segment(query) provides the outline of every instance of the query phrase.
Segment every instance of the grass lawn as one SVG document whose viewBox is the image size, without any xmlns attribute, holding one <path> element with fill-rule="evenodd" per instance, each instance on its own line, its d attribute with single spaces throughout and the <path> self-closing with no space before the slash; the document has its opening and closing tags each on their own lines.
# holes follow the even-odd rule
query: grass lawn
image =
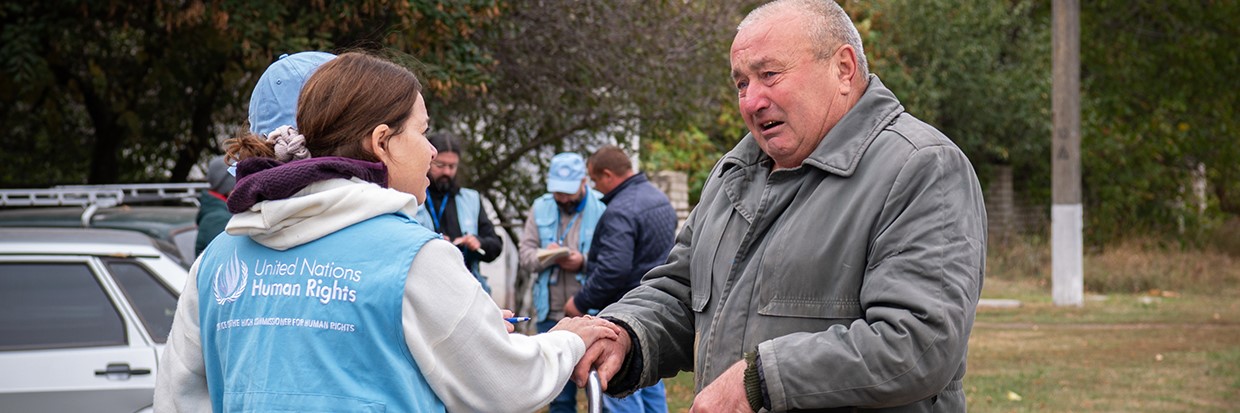
<svg viewBox="0 0 1240 413">
<path fill-rule="evenodd" d="M 983 295 L 990 298 L 1021 298 L 1023 306 L 1015 309 L 980 309 L 970 342 L 969 369 L 965 382 L 969 410 L 979 412 L 1232 412 L 1240 402 L 1240 302 L 1234 295 L 1142 294 L 1111 294 L 1104 297 L 1093 296 L 1080 308 L 1053 306 L 1048 293 L 1034 296 L 1020 292 L 1030 286 L 990 279 Z"/>
</svg>

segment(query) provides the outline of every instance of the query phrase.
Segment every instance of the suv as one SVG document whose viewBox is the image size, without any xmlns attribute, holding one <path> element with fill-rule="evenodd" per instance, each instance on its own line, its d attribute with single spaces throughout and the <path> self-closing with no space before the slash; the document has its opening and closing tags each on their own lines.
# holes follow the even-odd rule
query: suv
<svg viewBox="0 0 1240 413">
<path fill-rule="evenodd" d="M 0 410 L 18 412 L 71 412 L 75 411 L 138 412 L 151 410 L 157 363 L 172 324 L 179 294 L 188 278 L 187 267 L 192 258 L 194 207 L 116 207 L 117 202 L 95 196 L 85 208 L 25 208 L 0 210 L 0 373 Z M 27 205 L 35 197 L 21 198 L 16 191 L 0 191 L 0 206 Z M 182 254 L 176 244 L 188 238 L 189 254 Z M 74 203 L 58 201 L 59 205 Z"/>
</svg>

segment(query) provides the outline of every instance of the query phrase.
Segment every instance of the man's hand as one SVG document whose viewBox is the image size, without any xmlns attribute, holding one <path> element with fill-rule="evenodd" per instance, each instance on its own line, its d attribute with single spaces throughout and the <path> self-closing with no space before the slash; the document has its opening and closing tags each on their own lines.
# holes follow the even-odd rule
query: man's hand
<svg viewBox="0 0 1240 413">
<path fill-rule="evenodd" d="M 741 412 L 748 413 L 752 412 L 746 394 L 744 382 L 744 372 L 747 366 L 746 362 L 742 359 L 734 364 L 696 395 L 690 409 L 690 413 L 716 412 Z"/>
<path fill-rule="evenodd" d="M 469 251 L 475 251 L 479 250 L 481 246 L 481 242 L 478 238 L 471 234 L 467 234 L 452 241 L 452 244 L 465 247 Z"/>
<path fill-rule="evenodd" d="M 574 297 L 569 297 L 564 306 L 564 311 L 566 316 L 571 317 L 579 317 L 585 314 L 577 308 L 574 302 Z"/>
<path fill-rule="evenodd" d="M 587 348 L 585 355 L 581 358 L 574 370 L 572 380 L 580 387 L 585 388 L 591 368 L 597 370 L 602 389 L 606 391 L 608 383 L 619 371 L 631 346 L 631 342 L 627 330 L 611 322 L 607 322 L 616 334 L 616 338 L 612 340 L 599 340 Z M 742 388 L 742 398 L 744 397 Z"/>
<path fill-rule="evenodd" d="M 584 261 L 584 256 L 578 252 L 572 250 L 568 255 L 555 260 L 560 269 L 565 271 L 578 272 L 582 268 Z"/>
</svg>

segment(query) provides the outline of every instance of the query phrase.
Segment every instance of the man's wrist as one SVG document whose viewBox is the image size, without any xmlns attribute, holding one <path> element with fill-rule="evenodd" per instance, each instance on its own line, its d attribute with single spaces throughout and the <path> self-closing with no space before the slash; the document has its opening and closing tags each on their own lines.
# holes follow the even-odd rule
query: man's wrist
<svg viewBox="0 0 1240 413">
<path fill-rule="evenodd" d="M 600 317 L 611 322 L 619 326 L 627 332 L 630 344 L 624 360 L 620 369 L 609 381 L 608 386 L 608 393 L 613 394 L 620 394 L 627 390 L 636 389 L 642 374 L 644 361 L 640 346 L 640 342 L 634 330 L 625 322 L 615 318 L 605 316 Z"/>
<path fill-rule="evenodd" d="M 757 350 L 745 353 L 744 358 L 746 365 L 744 373 L 744 384 L 747 400 L 751 409 L 755 412 L 761 411 L 765 404 L 765 395 L 762 387 L 761 372 L 761 368 Z"/>
</svg>

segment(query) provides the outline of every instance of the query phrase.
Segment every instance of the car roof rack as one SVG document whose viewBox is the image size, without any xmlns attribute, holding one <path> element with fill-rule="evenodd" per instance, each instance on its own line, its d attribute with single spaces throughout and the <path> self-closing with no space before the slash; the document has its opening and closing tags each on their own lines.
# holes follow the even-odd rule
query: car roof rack
<svg viewBox="0 0 1240 413">
<path fill-rule="evenodd" d="M 204 182 L 190 183 L 119 184 L 97 185 L 63 185 L 45 189 L 0 189 L 0 207 L 9 207 L 26 206 L 32 207 L 45 206 L 81 206 L 86 208 L 82 216 L 83 227 L 88 227 L 94 214 L 98 209 L 129 204 L 169 201 L 176 201 L 197 205 L 197 196 L 210 187 Z"/>
</svg>

